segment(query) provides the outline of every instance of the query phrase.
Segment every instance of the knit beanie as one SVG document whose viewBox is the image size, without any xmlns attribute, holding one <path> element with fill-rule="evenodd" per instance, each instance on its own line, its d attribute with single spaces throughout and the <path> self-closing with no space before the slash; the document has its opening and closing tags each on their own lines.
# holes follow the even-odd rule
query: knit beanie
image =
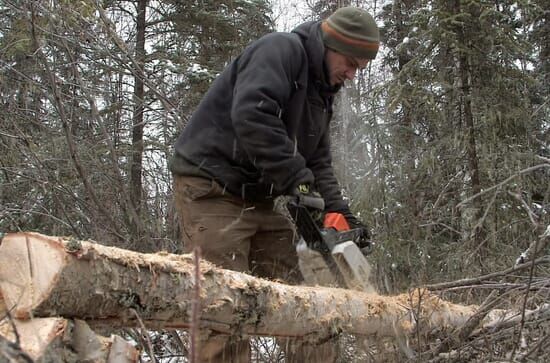
<svg viewBox="0 0 550 363">
<path fill-rule="evenodd" d="M 380 38 L 378 28 L 372 16 L 365 11 L 361 9 L 353 7 L 344 7 L 337 10 L 321 24 L 323 41 L 326 47 L 345 55 L 363 59 L 374 59 L 378 51 Z"/>
</svg>

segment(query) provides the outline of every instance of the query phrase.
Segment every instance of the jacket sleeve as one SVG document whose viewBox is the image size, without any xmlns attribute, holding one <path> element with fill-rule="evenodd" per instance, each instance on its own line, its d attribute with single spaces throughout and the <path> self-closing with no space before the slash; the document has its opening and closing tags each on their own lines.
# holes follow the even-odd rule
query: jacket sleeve
<svg viewBox="0 0 550 363">
<path fill-rule="evenodd" d="M 278 194 L 285 194 L 301 183 L 313 183 L 313 173 L 306 166 L 306 161 L 297 150 L 294 140 L 289 139 L 286 127 L 281 117 L 290 99 L 302 67 L 307 65 L 305 52 L 298 39 L 286 35 L 274 33 L 262 38 L 245 50 L 238 60 L 237 65 L 231 116 L 234 129 L 240 144 L 249 158 L 262 175 L 262 182 L 272 185 L 274 192 Z"/>
<path fill-rule="evenodd" d="M 347 202 L 342 197 L 341 188 L 334 174 L 334 171 L 332 165 L 332 158 L 330 148 L 330 141 L 329 132 L 326 130 L 314 155 L 310 160 L 308 165 L 313 172 L 315 179 L 315 188 L 321 195 L 325 201 L 325 210 L 331 212 L 338 212 L 343 214 L 347 218 L 355 218 L 350 210 Z"/>
</svg>

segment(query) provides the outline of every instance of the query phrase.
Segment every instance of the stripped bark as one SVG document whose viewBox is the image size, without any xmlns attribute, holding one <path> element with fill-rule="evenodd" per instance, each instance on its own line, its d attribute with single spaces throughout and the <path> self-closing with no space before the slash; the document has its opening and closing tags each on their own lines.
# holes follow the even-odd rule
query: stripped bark
<svg viewBox="0 0 550 363">
<path fill-rule="evenodd" d="M 148 328 L 190 328 L 194 294 L 194 265 L 191 255 L 143 254 L 83 241 L 44 236 L 36 233 L 7 234 L 0 247 L 0 286 L 8 307 L 13 308 L 13 315 L 23 319 L 32 316 L 60 316 L 84 319 L 92 323 L 103 323 L 113 326 L 136 326 L 135 310 Z M 400 336 L 414 332 L 440 330 L 461 326 L 477 311 L 477 307 L 457 305 L 444 301 L 425 290 L 418 289 L 413 292 L 396 296 L 382 296 L 341 289 L 317 287 L 290 286 L 219 268 L 205 261 L 201 261 L 201 308 L 200 327 L 227 334 L 303 337 L 316 340 L 341 332 L 370 336 Z"/>
</svg>

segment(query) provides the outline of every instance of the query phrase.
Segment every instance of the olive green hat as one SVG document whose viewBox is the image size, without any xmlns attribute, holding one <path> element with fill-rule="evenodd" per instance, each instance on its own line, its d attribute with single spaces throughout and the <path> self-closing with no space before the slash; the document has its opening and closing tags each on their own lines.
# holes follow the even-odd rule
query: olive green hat
<svg viewBox="0 0 550 363">
<path fill-rule="evenodd" d="M 373 17 L 365 11 L 361 9 L 353 7 L 344 7 L 337 10 L 321 24 L 323 41 L 326 47 L 345 55 L 365 59 L 374 59 L 378 51 L 380 40 L 379 30 Z"/>
</svg>

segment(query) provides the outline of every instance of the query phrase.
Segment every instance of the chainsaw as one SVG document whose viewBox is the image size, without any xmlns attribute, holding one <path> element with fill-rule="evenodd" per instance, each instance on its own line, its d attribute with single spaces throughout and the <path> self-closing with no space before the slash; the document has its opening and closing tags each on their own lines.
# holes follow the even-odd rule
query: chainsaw
<svg viewBox="0 0 550 363">
<path fill-rule="evenodd" d="M 363 239 L 361 229 L 351 229 L 343 215 L 339 213 L 324 213 L 324 200 L 320 197 L 305 195 L 290 198 L 287 203 L 287 208 L 295 224 L 300 238 L 296 248 L 299 258 L 299 266 L 306 283 L 312 285 L 317 285 L 347 288 L 372 293 L 376 292 L 369 280 L 371 272 L 371 268 L 365 256 L 372 251 L 373 242 Z M 362 248 L 358 246 L 367 246 Z"/>
</svg>

